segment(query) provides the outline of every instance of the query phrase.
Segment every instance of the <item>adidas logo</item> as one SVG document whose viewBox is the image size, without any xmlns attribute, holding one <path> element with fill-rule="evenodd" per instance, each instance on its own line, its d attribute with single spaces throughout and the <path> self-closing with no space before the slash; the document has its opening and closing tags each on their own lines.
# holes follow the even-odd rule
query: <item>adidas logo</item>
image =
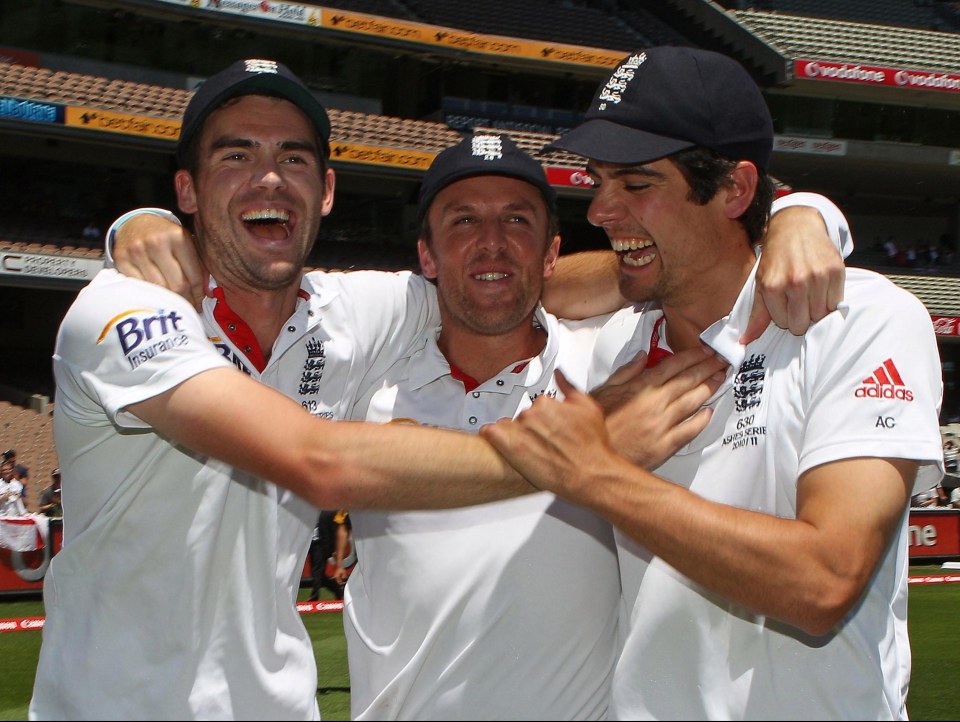
<svg viewBox="0 0 960 722">
<path fill-rule="evenodd" d="M 859 398 L 896 399 L 907 401 L 913 401 L 913 393 L 905 385 L 892 359 L 888 359 L 870 375 L 861 382 L 861 386 L 856 389 L 855 396 Z"/>
</svg>

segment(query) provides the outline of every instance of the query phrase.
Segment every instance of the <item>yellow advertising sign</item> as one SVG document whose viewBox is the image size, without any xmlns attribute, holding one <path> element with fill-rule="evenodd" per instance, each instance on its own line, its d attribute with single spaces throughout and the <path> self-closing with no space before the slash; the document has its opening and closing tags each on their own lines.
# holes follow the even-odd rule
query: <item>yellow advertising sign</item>
<svg viewBox="0 0 960 722">
<path fill-rule="evenodd" d="M 400 149 L 371 145 L 335 142 L 331 146 L 331 160 L 425 171 L 431 164 L 436 154 L 422 151 Z"/>
<path fill-rule="evenodd" d="M 388 39 L 440 46 L 472 52 L 527 58 L 538 60 L 613 68 L 624 56 L 623 51 L 614 51 L 481 34 L 375 16 L 364 15 L 324 8 L 320 26 L 332 30 L 351 32 Z"/>
<path fill-rule="evenodd" d="M 93 130 L 142 136 L 165 140 L 175 141 L 179 138 L 181 122 L 173 120 L 73 106 L 66 106 L 64 120 L 65 126 L 78 127 Z"/>
</svg>

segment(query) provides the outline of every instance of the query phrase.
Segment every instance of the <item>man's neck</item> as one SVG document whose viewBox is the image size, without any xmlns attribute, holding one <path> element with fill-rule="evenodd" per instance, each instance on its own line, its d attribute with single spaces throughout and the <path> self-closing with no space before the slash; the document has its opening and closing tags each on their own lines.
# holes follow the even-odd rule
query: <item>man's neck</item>
<svg viewBox="0 0 960 722">
<path fill-rule="evenodd" d="M 506 333 L 493 336 L 480 334 L 461 328 L 453 328 L 443 325 L 438 338 L 438 347 L 451 366 L 468 375 L 481 384 L 495 377 L 508 367 L 537 356 L 542 352 L 546 344 L 548 332 L 531 321 Z"/>
<path fill-rule="evenodd" d="M 270 291 L 242 289 L 228 286 L 220 286 L 227 304 L 233 312 L 243 319 L 255 336 L 265 360 L 269 360 L 272 349 L 284 326 L 295 310 L 300 287 L 299 283 L 283 289 Z"/>
<path fill-rule="evenodd" d="M 705 276 L 699 284 L 681 299 L 663 303 L 662 307 L 666 318 L 665 337 L 671 350 L 678 352 L 701 346 L 700 335 L 714 323 L 731 313 L 756 261 L 756 257 L 752 250 L 748 254 L 742 253 Z"/>
</svg>

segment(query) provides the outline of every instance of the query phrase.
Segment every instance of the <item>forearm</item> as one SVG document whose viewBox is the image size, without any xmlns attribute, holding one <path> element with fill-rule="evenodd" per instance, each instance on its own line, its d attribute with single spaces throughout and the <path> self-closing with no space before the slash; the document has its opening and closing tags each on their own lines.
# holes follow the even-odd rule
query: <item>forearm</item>
<svg viewBox="0 0 960 722">
<path fill-rule="evenodd" d="M 142 402 L 131 410 L 162 433 L 188 447 L 294 491 L 321 508 L 432 509 L 484 503 L 535 491 L 483 440 L 472 434 L 406 425 L 323 420 L 310 416 L 292 400 L 232 369 L 217 369 L 194 376 L 163 396 Z"/>
<path fill-rule="evenodd" d="M 619 459 L 599 484 L 596 476 L 580 485 L 575 500 L 584 503 L 694 582 L 759 615 L 770 617 L 816 635 L 828 633 L 859 600 L 892 535 L 905 502 L 900 480 L 889 476 L 885 460 L 839 462 L 851 477 L 868 484 L 876 479 L 877 500 L 870 499 L 854 515 L 842 502 L 841 494 L 822 493 L 828 486 L 837 487 L 835 479 L 808 482 L 813 489 L 820 483 L 819 491 L 802 491 L 796 520 L 713 502 Z"/>
<path fill-rule="evenodd" d="M 810 530 L 804 524 L 711 502 L 671 483 L 657 479 L 634 466 L 630 480 L 624 476 L 623 486 L 630 489 L 591 504 L 595 511 L 695 583 L 759 615 L 767 616 L 814 633 L 826 631 L 812 626 L 818 604 L 826 600 L 820 594 L 828 585 L 816 582 L 813 566 L 804 558 L 810 548 Z M 635 484 L 638 473 L 651 478 Z"/>
<path fill-rule="evenodd" d="M 380 425 L 361 422 L 328 422 L 325 430 L 313 430 L 303 446 L 315 460 L 309 463 L 308 478 L 304 479 L 310 494 L 323 493 L 322 506 L 377 509 L 439 509 L 491 502 L 537 491 L 509 466 L 491 446 L 475 434 L 399 424 Z M 314 471 L 318 466 L 324 470 L 322 476 L 336 481 L 333 496 L 327 497 Z"/>
<path fill-rule="evenodd" d="M 565 255 L 559 258 L 553 274 L 545 283 L 542 296 L 543 306 L 551 313 L 562 318 L 581 319 L 612 312 L 622 307 L 627 301 L 619 292 L 619 273 L 617 255 L 611 250 L 588 251 Z"/>
</svg>

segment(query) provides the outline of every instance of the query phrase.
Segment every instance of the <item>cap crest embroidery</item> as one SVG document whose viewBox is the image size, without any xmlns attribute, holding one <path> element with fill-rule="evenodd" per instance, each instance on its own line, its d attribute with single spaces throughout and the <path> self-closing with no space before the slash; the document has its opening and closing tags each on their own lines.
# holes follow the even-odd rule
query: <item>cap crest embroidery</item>
<svg viewBox="0 0 960 722">
<path fill-rule="evenodd" d="M 244 61 L 245 71 L 251 73 L 265 73 L 278 74 L 277 62 L 271 60 L 255 59 L 248 59 Z"/>
<path fill-rule="evenodd" d="M 598 110 L 606 110 L 607 101 L 618 105 L 622 99 L 622 93 L 626 88 L 629 81 L 633 79 L 635 72 L 647 59 L 646 52 L 635 55 L 631 55 L 619 66 L 615 70 L 598 96 Z"/>
<path fill-rule="evenodd" d="M 495 135 L 477 135 L 472 138 L 471 143 L 472 154 L 478 157 L 482 157 L 485 161 L 499 160 L 503 158 L 501 138 Z"/>
</svg>

